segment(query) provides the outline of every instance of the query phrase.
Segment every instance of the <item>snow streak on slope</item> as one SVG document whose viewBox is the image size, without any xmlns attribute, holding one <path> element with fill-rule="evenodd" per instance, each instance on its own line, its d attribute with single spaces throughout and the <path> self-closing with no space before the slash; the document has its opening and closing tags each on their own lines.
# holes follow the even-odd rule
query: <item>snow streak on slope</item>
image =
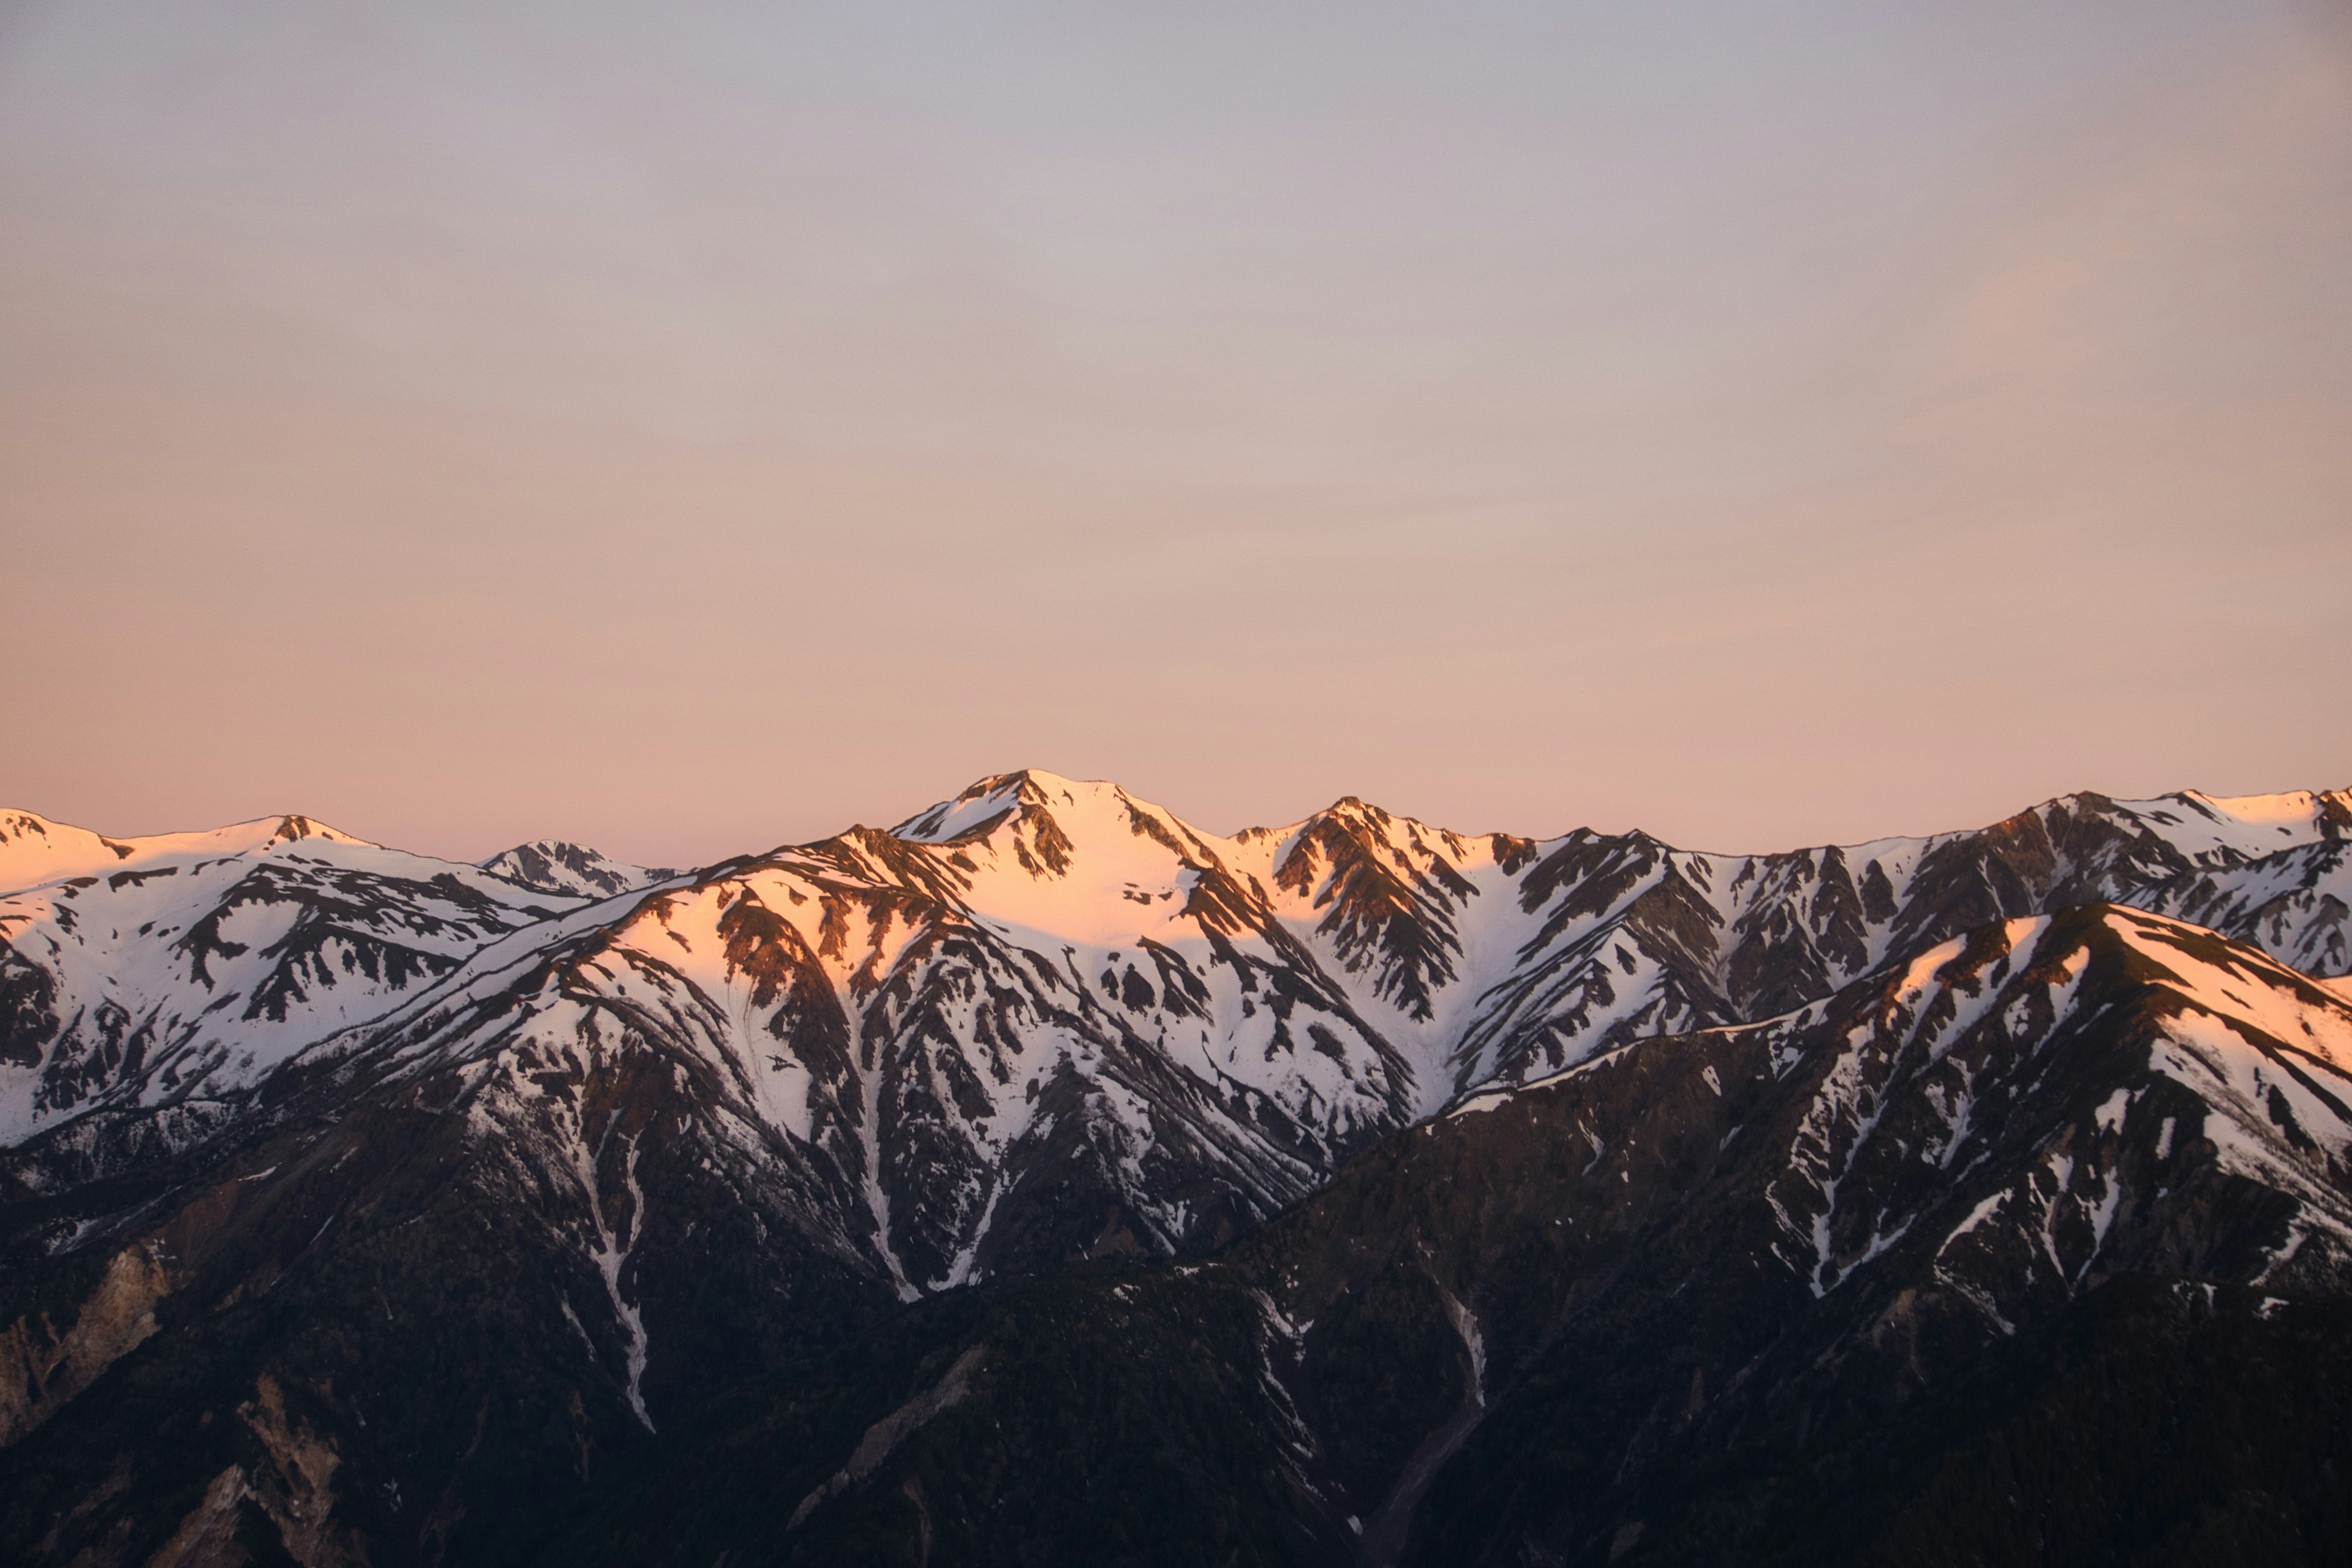
<svg viewBox="0 0 2352 1568">
<path fill-rule="evenodd" d="M 1821 1300 L 1879 1267 L 1952 1292 L 2003 1333 L 2123 1267 L 2317 1287 L 2352 1267 L 2352 1007 L 2337 991 L 2203 929 L 2110 905 L 1983 926 L 1777 1019 L 1644 1042 L 1517 1087 L 1491 1086 L 1463 1100 L 1454 1116 L 1480 1116 L 1635 1058 L 1661 1078 L 1701 1080 L 1709 1098 L 1799 1096 L 1724 1137 L 1727 1176 L 1760 1204 L 1766 1257 Z M 1582 1127 L 1596 1165 L 1621 1156 L 1616 1138 Z"/>
<path fill-rule="evenodd" d="M 2315 1269 L 2352 1261 L 2352 1007 L 2297 973 L 2200 929 L 2126 910 L 2093 907 L 1985 928 L 1763 1030 L 1776 1062 L 1820 1075 L 1767 1199 L 1782 1235 L 1775 1251 L 1821 1295 L 1906 1241 L 1932 1250 L 1937 1276 L 2004 1326 L 2093 1279 L 2120 1226 L 2144 1229 L 2158 1198 L 2215 1176 L 2243 1178 L 2286 1200 L 2272 1242 Z M 1979 1194 L 1969 1178 L 1980 1166 L 2000 1184 Z"/>
</svg>

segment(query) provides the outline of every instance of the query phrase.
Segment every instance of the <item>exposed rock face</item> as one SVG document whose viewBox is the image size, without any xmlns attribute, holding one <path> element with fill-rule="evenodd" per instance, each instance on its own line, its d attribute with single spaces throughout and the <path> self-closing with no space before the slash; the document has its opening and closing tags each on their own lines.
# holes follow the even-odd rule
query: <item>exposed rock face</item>
<svg viewBox="0 0 2352 1568">
<path fill-rule="evenodd" d="M 0 1539 L 26 1561 L 215 1561 L 757 1560 L 939 1559 L 1223 1560 L 1544 1561 L 1769 1552 L 1733 1495 L 1769 1473 L 1759 1442 L 1840 1465 L 1859 1415 L 1954 1399 L 2003 1347 L 2052 1345 L 2149 1280 L 2256 1291 L 2255 1342 L 2305 1332 L 2352 1272 L 2352 1010 L 2315 977 L 2343 967 L 2346 795 L 2056 801 L 1980 832 L 1759 857 L 1685 854 L 1643 836 L 1467 837 L 1346 801 L 1293 828 L 1208 836 L 1113 787 L 1028 773 L 987 780 L 910 821 L 673 876 L 546 843 L 462 868 L 364 845 L 297 817 L 169 839 L 110 840 L 12 813 L 0 834 L 0 1353 L 26 1374 L 1 1405 Z M 1150 1429 L 1198 1467 L 1118 1531 L 1089 1538 L 1070 1510 Z M 2228 1300 L 2140 1294 L 2123 1342 L 2158 1359 L 2170 1333 L 2240 1335 Z M 2055 1363 L 2035 1363 L 1936 1430 L 1980 1432 Z M 691 1478 L 748 1464 L 778 1491 L 753 1512 Z"/>
<path fill-rule="evenodd" d="M 70 1316 L 62 1328 L 47 1310 L 21 1317 L 0 1331 L 0 1447 L 16 1442 L 158 1329 L 152 1308 L 171 1289 L 170 1276 L 157 1257 L 158 1246 L 128 1246 L 107 1259 L 94 1289 L 69 1309 Z"/>
</svg>

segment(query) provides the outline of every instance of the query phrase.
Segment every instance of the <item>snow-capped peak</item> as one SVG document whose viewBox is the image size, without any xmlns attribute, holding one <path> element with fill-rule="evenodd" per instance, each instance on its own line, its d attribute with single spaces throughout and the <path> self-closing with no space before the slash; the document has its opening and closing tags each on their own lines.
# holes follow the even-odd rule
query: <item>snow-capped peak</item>
<svg viewBox="0 0 2352 1568">
<path fill-rule="evenodd" d="M 215 829 L 116 839 L 22 810 L 0 809 L 0 891 L 11 891 L 78 877 L 109 874 L 154 860 L 242 855 L 267 851 L 283 844 L 309 841 L 373 847 L 368 842 L 299 814 L 263 817 Z"/>
<path fill-rule="evenodd" d="M 615 860 L 593 848 L 566 841 L 543 839 L 520 844 L 478 863 L 484 870 L 535 890 L 596 899 L 609 898 L 652 885 L 676 874 L 667 868 L 650 868 Z"/>
<path fill-rule="evenodd" d="M 1095 806 L 1115 806 L 1129 798 L 1118 785 L 1103 781 L 1075 781 L 1044 770 L 1029 769 L 979 779 L 953 799 L 940 802 L 890 829 L 892 836 L 912 842 L 939 844 L 985 832 L 1005 816 L 1031 806 L 1053 814 Z"/>
</svg>

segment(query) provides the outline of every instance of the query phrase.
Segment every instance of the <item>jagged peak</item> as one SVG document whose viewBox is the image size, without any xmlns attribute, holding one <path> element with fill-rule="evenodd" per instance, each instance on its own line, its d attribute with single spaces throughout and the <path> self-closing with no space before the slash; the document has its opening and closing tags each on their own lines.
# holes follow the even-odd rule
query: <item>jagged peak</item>
<svg viewBox="0 0 2352 1568">
<path fill-rule="evenodd" d="M 541 839 L 520 844 L 478 863 L 483 870 L 538 891 L 601 899 L 635 890 L 677 874 L 668 868 L 641 867 L 616 860 L 592 847 L 566 840 Z"/>
<path fill-rule="evenodd" d="M 892 836 L 913 842 L 943 843 L 984 834 L 1007 815 L 1025 805 L 1045 805 L 1057 791 L 1068 792 L 1072 782 L 1044 771 L 1024 769 L 1007 773 L 983 776 L 947 801 L 943 800 L 887 829 Z"/>
<path fill-rule="evenodd" d="M 373 847 L 372 842 L 343 832 L 321 822 L 299 814 L 289 814 L 279 817 L 264 846 L 316 838 L 332 842 Z"/>
<path fill-rule="evenodd" d="M 2054 826 L 2057 816 L 2096 817 L 2156 832 L 2199 863 L 2234 862 L 2309 844 L 2352 838 L 2352 790 L 2297 791 L 2229 796 L 2188 790 L 2139 801 L 2085 791 L 2057 796 L 1985 826 L 1797 847 L 1774 854 L 1695 850 L 1670 843 L 1642 828 L 1605 834 L 1588 828 L 1527 838 L 1515 834 L 1465 833 L 1397 814 L 1353 794 L 1342 795 L 1323 809 L 1283 826 L 1247 826 L 1213 840 L 1242 847 L 1271 844 L 1277 867 L 1321 832 L 1334 830 L 1377 839 L 1408 851 L 1416 838 L 1423 848 L 1458 857 L 1471 846 L 1491 840 L 1496 859 L 1527 860 L 1527 848 L 1606 837 L 1648 857 L 1706 855 L 1723 860 L 1807 858 L 1815 863 L 1833 850 L 1858 867 L 1890 854 L 1923 851 L 1946 841 L 1992 834 L 2032 835 Z M 1088 806 L 1099 802 L 1108 818 L 1126 822 L 1130 812 L 1148 813 L 1179 834 L 1203 838 L 1171 812 L 1134 797 L 1110 781 L 1077 780 L 1034 767 L 985 777 L 889 830 L 903 840 L 934 844 L 995 832 L 1008 818 L 1043 811 L 1076 841 L 1087 837 Z"/>
<path fill-rule="evenodd" d="M 1513 876 L 1551 848 L 1598 837 L 1614 837 L 1665 854 L 1674 848 L 1638 831 L 1623 836 L 1601 835 L 1587 826 L 1538 838 L 1502 830 L 1467 832 L 1392 811 L 1349 794 L 1304 819 L 1280 826 L 1248 826 L 1232 834 L 1229 842 L 1237 847 L 1273 846 L 1272 865 L 1277 870 L 1298 855 L 1315 856 L 1318 838 L 1337 834 L 1365 847 L 1376 845 L 1391 857 L 1402 856 L 1417 873 L 1442 860 L 1461 868 L 1483 854 Z"/>
<path fill-rule="evenodd" d="M 1034 768 L 981 778 L 953 798 L 942 801 L 888 829 L 891 836 L 910 842 L 940 845 L 990 836 L 1009 820 L 1018 819 L 1034 830 L 1044 825 L 1055 832 L 1073 831 L 1082 836 L 1090 826 L 1115 826 L 1122 833 L 1145 831 L 1134 826 L 1139 815 L 1157 818 L 1161 824 L 1191 836 L 1193 831 L 1163 808 L 1133 796 L 1114 782 L 1097 780 L 1078 780 Z"/>
</svg>

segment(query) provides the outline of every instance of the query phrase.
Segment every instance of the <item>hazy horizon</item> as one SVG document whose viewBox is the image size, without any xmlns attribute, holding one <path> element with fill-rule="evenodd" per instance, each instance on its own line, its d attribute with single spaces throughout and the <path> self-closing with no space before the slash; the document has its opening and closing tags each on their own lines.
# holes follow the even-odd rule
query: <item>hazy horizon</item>
<svg viewBox="0 0 2352 1568">
<path fill-rule="evenodd" d="M 907 816 L 978 777 L 1026 766 L 1113 781 L 1212 830 L 1297 820 L 1344 794 L 1464 831 L 1643 827 L 1688 848 L 1767 850 L 1979 826 L 2061 793 L 2246 795 L 2352 784 L 2352 53 L 2340 7 L 2185 0 L 2073 6 L 1573 6 L 705 8 L 129 4 L 0 4 L 0 600 L 11 634 L 0 803 L 122 837 L 299 811 L 376 841 L 468 860 L 541 837 L 678 866 Z"/>
</svg>

